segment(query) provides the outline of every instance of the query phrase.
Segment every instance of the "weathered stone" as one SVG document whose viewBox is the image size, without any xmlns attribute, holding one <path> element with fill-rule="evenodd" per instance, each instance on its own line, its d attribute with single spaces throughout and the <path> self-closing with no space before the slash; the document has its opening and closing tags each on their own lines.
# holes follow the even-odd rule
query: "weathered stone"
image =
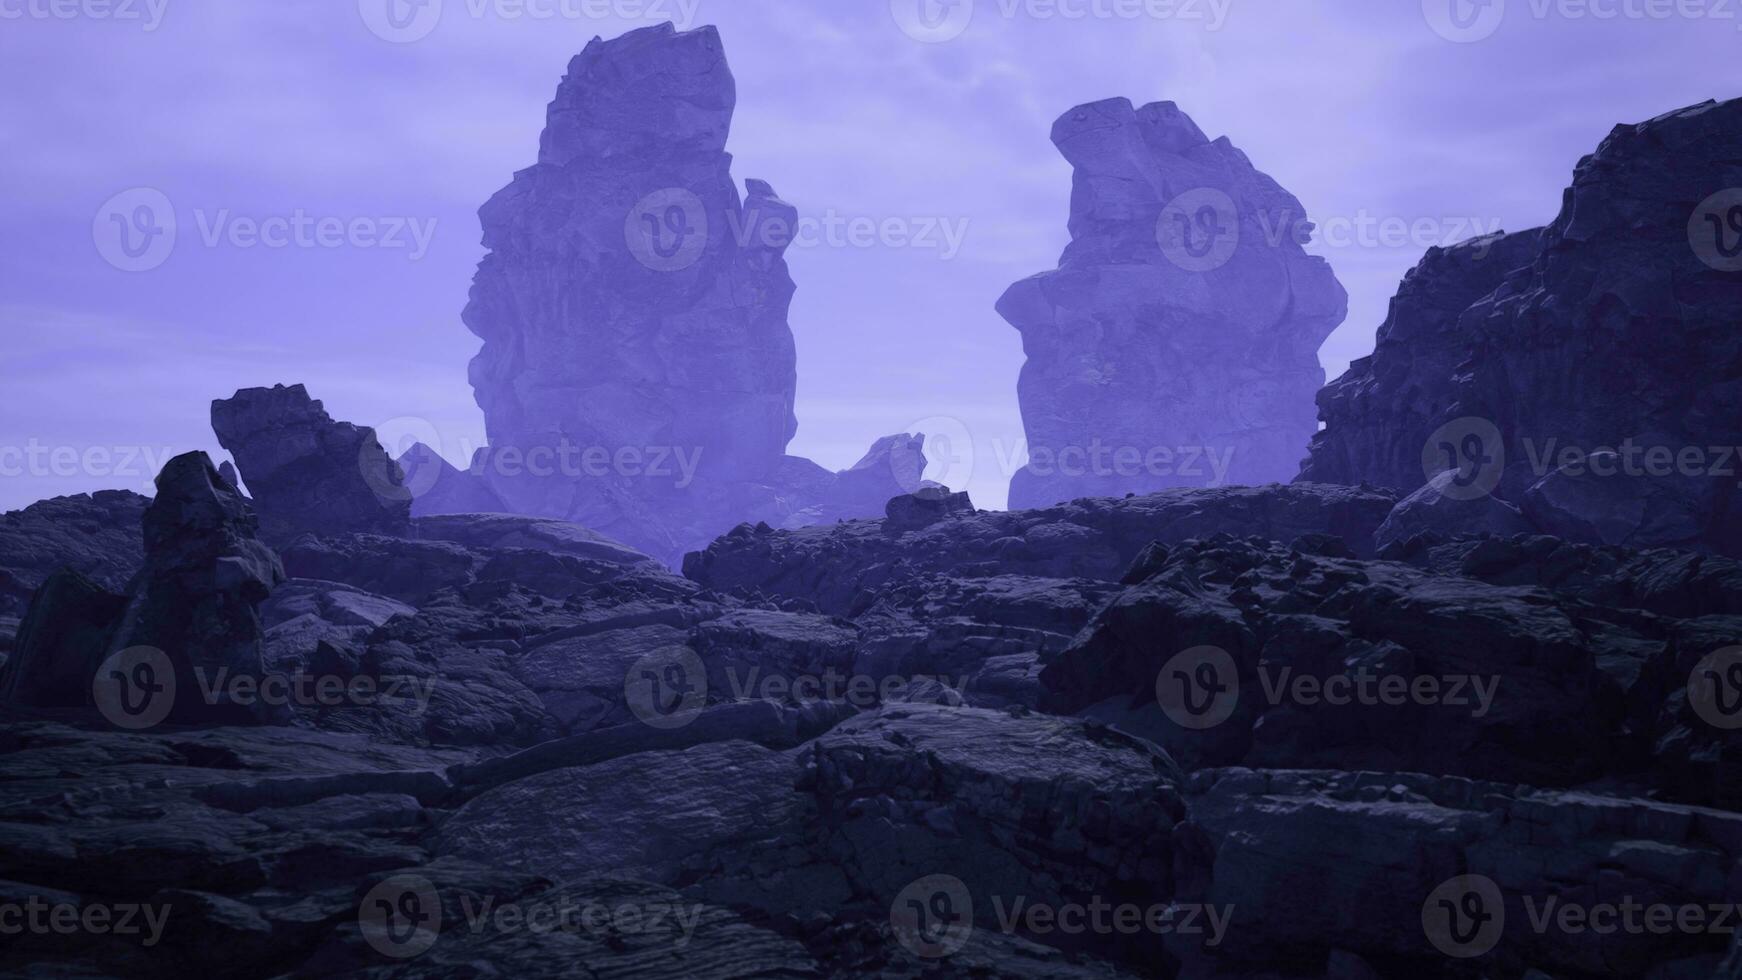
<svg viewBox="0 0 1742 980">
<path fill-rule="evenodd" d="M 1057 270 L 1018 282 L 998 302 L 998 312 L 1022 333 L 1027 359 L 1018 385 L 1031 461 L 1011 480 L 1011 507 L 1042 507 L 1081 497 L 1148 493 L 1168 487 L 1266 483 L 1291 479 L 1314 425 L 1310 403 L 1324 380 L 1317 349 L 1346 316 L 1347 296 L 1323 258 L 1308 255 L 1301 246 L 1312 227 L 1300 202 L 1252 164 L 1226 137 L 1211 141 L 1170 101 L 1135 108 L 1124 98 L 1076 106 L 1054 124 L 1051 139 L 1074 168 L 1069 244 Z"/>
<path fill-rule="evenodd" d="M 108 650 L 112 655 L 143 647 L 162 652 L 174 670 L 174 697 L 169 718 L 180 721 L 245 721 L 266 719 L 272 708 L 257 699 L 239 700 L 224 682 L 259 678 L 265 673 L 262 652 L 263 627 L 258 608 L 286 577 L 277 555 L 256 537 L 258 522 L 246 499 L 220 477 L 206 454 L 195 452 L 171 459 L 157 478 L 157 495 L 143 517 L 146 562 L 138 575 Z"/>
<path fill-rule="evenodd" d="M 1002 574 L 1117 581 L 1143 548 L 1156 540 L 1172 543 L 1224 533 L 1259 535 L 1286 542 L 1311 534 L 1329 534 L 1357 554 L 1372 554 L 1374 532 L 1395 505 L 1396 498 L 1381 491 L 1299 484 L 1255 488 L 1179 489 L 1128 499 L 1087 499 L 1039 510 L 967 513 L 899 535 L 885 530 L 886 522 L 862 521 L 777 532 L 742 526 L 685 561 L 686 576 L 715 591 L 745 590 L 812 601 L 824 612 L 852 617 L 868 609 L 877 592 L 931 573 Z"/>
<path fill-rule="evenodd" d="M 373 430 L 333 420 L 303 386 L 280 386 L 239 390 L 232 398 L 212 402 L 211 423 L 221 445 L 232 454 L 246 481 L 266 535 L 281 543 L 307 531 L 322 534 L 357 532 L 404 534 L 409 522 L 411 499 L 398 466 L 378 444 Z"/>
<path fill-rule="evenodd" d="M 144 559 L 139 530 L 149 498 L 125 491 L 101 491 L 95 494 L 53 498 L 0 516 L 0 615 L 22 617 L 35 591 L 55 572 L 65 568 L 86 577 L 95 585 L 111 592 L 123 592 Z"/>
<path fill-rule="evenodd" d="M 1320 398 L 1325 430 L 1316 437 L 1302 479 L 1371 482 L 1408 491 L 1454 463 L 1477 493 L 1489 489 L 1547 524 L 1538 528 L 1595 543 L 1686 547 L 1742 555 L 1742 497 L 1724 448 L 1742 444 L 1742 344 L 1732 326 L 1742 314 L 1742 288 L 1726 255 L 1737 221 L 1738 154 L 1742 146 L 1742 100 L 1701 103 L 1639 124 L 1618 126 L 1577 168 L 1557 219 L 1543 230 L 1432 252 L 1402 288 L 1373 357 L 1358 363 Z"/>
<path fill-rule="evenodd" d="M 1490 535 L 1502 537 L 1531 533 L 1536 529 L 1515 507 L 1490 495 L 1468 496 L 1448 491 L 1458 477 L 1457 472 L 1449 470 L 1440 474 L 1400 502 L 1376 531 L 1374 545 L 1380 551 L 1424 532 L 1447 537 L 1462 535 Z"/>
</svg>

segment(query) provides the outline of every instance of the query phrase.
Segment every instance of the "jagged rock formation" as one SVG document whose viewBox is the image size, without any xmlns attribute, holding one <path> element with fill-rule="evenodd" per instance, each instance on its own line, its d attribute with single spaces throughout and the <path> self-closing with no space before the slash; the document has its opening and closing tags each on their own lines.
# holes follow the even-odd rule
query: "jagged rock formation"
<svg viewBox="0 0 1742 980">
<path fill-rule="evenodd" d="M 101 706 L 111 679 L 126 690 L 117 697 L 151 726 L 164 721 L 242 723 L 266 717 L 266 705 L 251 699 L 237 704 L 230 682 L 257 683 L 266 671 L 262 657 L 263 629 L 258 608 L 285 576 L 278 557 L 256 538 L 257 521 L 245 499 L 220 475 L 204 452 L 171 459 L 156 479 L 157 494 L 142 516 L 144 559 L 125 596 L 112 594 L 71 571 L 56 572 L 36 594 L 19 630 L 17 649 L 0 672 L 0 697 L 6 704 L 39 707 Z M 109 722 L 127 724 L 105 707 Z"/>
<path fill-rule="evenodd" d="M 175 671 L 176 695 L 171 718 L 178 721 L 240 720 L 266 718 L 269 706 L 249 699 L 238 703 L 220 686 L 226 681 L 258 680 L 266 672 L 262 656 L 263 628 L 258 608 L 286 577 L 277 555 L 257 538 L 258 521 L 247 501 L 221 477 L 205 453 L 195 452 L 170 460 L 156 480 L 157 495 L 143 517 L 145 563 L 133 583 L 128 604 L 116 624 L 111 653 L 144 647 L 162 651 Z"/>
<path fill-rule="evenodd" d="M 1459 326 L 1464 311 L 1499 287 L 1509 273 L 1528 264 L 1536 254 L 1540 228 L 1525 232 L 1484 236 L 1446 248 L 1433 247 L 1405 277 L 1376 336 L 1374 354 L 1354 360 L 1347 372 L 1320 391 L 1316 399 L 1325 429 L 1315 434 L 1299 477 L 1303 481 L 1350 484 L 1364 482 L 1408 493 L 1427 483 L 1422 453 L 1435 429 L 1448 420 L 1455 399 L 1450 380 L 1470 353 L 1469 333 Z"/>
<path fill-rule="evenodd" d="M 1323 381 L 1317 350 L 1346 315 L 1347 297 L 1325 260 L 1307 255 L 1300 245 L 1311 228 L 1301 204 L 1223 137 L 1211 142 L 1172 102 L 1134 108 L 1127 99 L 1114 99 L 1073 108 L 1055 123 L 1051 139 L 1074 168 L 1069 244 L 1057 269 L 1016 283 L 998 302 L 998 312 L 1022 333 L 1027 359 L 1018 385 L 1031 462 L 1011 480 L 1012 508 L 1047 506 L 1078 497 L 1145 493 L 1168 487 L 1268 483 L 1292 478 L 1301 448 L 1314 430 L 1310 400 Z"/>
<path fill-rule="evenodd" d="M 372 532 L 393 534 L 405 532 L 412 502 L 400 469 L 377 442 L 373 429 L 334 421 L 302 385 L 239 390 L 232 398 L 212 402 L 211 423 L 220 444 L 233 456 L 252 495 L 264 533 L 275 542 L 287 541 L 302 533 Z"/>
<path fill-rule="evenodd" d="M 1489 491 L 1519 507 L 1543 530 L 1597 543 L 1686 547 L 1742 555 L 1735 448 L 1742 437 L 1742 341 L 1733 327 L 1742 315 L 1742 282 L 1731 262 L 1742 220 L 1734 188 L 1742 185 L 1742 100 L 1696 105 L 1640 124 L 1619 126 L 1577 168 L 1558 217 L 1544 229 L 1432 250 L 1401 287 L 1374 352 L 1319 396 L 1325 430 L 1314 438 L 1302 480 L 1369 483 L 1409 491 L 1454 462 L 1473 493 Z"/>
<path fill-rule="evenodd" d="M 520 172 L 480 210 L 488 254 L 480 264 L 463 319 L 484 343 L 469 372 L 491 444 L 475 467 L 506 511 L 574 520 L 674 564 L 740 520 L 810 522 L 879 513 L 888 483 L 916 489 L 919 474 L 899 458 L 890 473 L 867 480 L 860 466 L 837 477 L 784 451 L 795 432 L 796 353 L 786 314 L 794 287 L 782 256 L 796 229 L 797 212 L 762 181 L 750 180 L 741 199 L 724 149 L 737 94 L 718 34 L 711 26 L 680 33 L 665 24 L 594 42 L 572 61 L 549 109 L 537 164 Z M 896 446 L 886 439 L 862 465 L 888 457 Z"/>
</svg>

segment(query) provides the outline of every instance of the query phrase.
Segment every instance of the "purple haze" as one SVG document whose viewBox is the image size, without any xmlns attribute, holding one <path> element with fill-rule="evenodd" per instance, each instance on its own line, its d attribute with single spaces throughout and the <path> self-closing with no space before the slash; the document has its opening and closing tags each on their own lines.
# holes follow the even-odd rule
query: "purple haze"
<svg viewBox="0 0 1742 980">
<path fill-rule="evenodd" d="M 1212 137 L 1225 134 L 1302 202 L 1332 240 L 1315 243 L 1350 293 L 1350 315 L 1319 355 L 1333 376 L 1368 350 L 1397 281 L 1429 243 L 1547 222 L 1576 161 L 1612 127 L 1732 91 L 1738 20 L 1687 18 L 1594 17 L 1590 7 L 1512 0 L 1492 36 L 1461 44 L 1436 35 L 1421 4 L 1373 0 L 1338 4 L 983 1 L 931 8 L 946 35 L 963 9 L 974 13 L 961 35 L 931 44 L 910 38 L 920 0 L 806 6 L 734 0 L 665 0 L 661 17 L 590 17 L 588 11 L 649 9 L 653 1 L 511 3 L 449 0 L 425 37 L 393 44 L 380 1 L 252 4 L 182 0 L 52 7 L 43 0 L 0 0 L 0 80 L 5 86 L 0 315 L 8 355 L 0 363 L 0 509 L 107 486 L 147 491 L 154 466 L 187 449 L 216 450 L 207 405 L 243 387 L 302 382 L 339 418 L 379 426 L 390 446 L 420 438 L 461 463 L 484 436 L 465 370 L 480 344 L 458 319 L 481 248 L 476 209 L 528 159 L 556 81 L 586 41 L 675 17 L 719 25 L 738 85 L 732 172 L 765 179 L 818 226 L 821 241 L 789 248 L 798 364 L 797 435 L 788 450 L 839 470 L 882 434 L 944 427 L 973 440 L 973 466 L 935 460 L 984 507 L 1003 506 L 1011 470 L 1023 462 L 1016 390 L 1021 338 L 992 308 L 1010 283 L 1055 265 L 1067 238 L 1071 170 L 1047 140 L 1052 121 L 1069 106 L 1116 96 L 1177 102 Z M 95 220 L 115 195 L 138 187 L 160 191 L 178 216 L 176 247 L 149 271 L 123 271 L 133 259 L 100 253 Z M 307 246 L 250 243 L 254 220 L 305 217 Z M 1380 220 L 1411 229 L 1401 240 L 1369 237 Z M 880 230 L 856 244 L 854 219 Z"/>
</svg>

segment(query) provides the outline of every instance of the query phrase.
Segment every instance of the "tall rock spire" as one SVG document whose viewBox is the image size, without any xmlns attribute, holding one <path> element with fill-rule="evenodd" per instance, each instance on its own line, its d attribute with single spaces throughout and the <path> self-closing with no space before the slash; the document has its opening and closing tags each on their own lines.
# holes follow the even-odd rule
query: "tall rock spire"
<svg viewBox="0 0 1742 980">
<path fill-rule="evenodd" d="M 1347 314 L 1347 295 L 1323 259 L 1307 255 L 1301 244 L 1312 228 L 1299 201 L 1253 165 L 1226 137 L 1212 141 L 1172 102 L 1136 107 L 1123 98 L 1074 107 L 1055 123 L 1051 139 L 1075 169 L 1069 227 L 1072 237 L 1057 269 L 1016 283 L 998 302 L 998 312 L 1022 333 L 1027 360 L 1018 385 L 1031 462 L 1012 479 L 1010 507 L 1037 507 L 1077 497 L 1149 492 L 1167 487 L 1278 482 L 1293 478 L 1315 426 L 1313 399 L 1324 378 L 1316 352 Z"/>
</svg>

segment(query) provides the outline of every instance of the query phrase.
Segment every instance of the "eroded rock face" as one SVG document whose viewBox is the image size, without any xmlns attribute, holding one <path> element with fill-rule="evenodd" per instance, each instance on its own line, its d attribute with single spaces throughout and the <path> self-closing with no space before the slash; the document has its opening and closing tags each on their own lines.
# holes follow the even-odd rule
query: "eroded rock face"
<svg viewBox="0 0 1742 980">
<path fill-rule="evenodd" d="M 302 385 L 239 390 L 232 398 L 212 402 L 212 426 L 221 445 L 233 455 L 252 496 L 264 532 L 271 540 L 283 542 L 308 531 L 319 534 L 354 532 L 401 534 L 408 528 L 412 496 L 406 488 L 402 471 L 376 440 L 373 429 L 333 420 Z"/>
<path fill-rule="evenodd" d="M 1171 102 L 1135 108 L 1124 98 L 1077 106 L 1054 123 L 1052 141 L 1075 167 L 1068 246 L 1057 270 L 1019 281 L 998 302 L 998 312 L 1022 333 L 1027 358 L 1018 387 L 1032 461 L 1011 481 L 1012 508 L 1047 506 L 1078 497 L 1146 493 L 1168 487 L 1263 483 L 1289 479 L 1297 472 L 1300 451 L 1314 430 L 1310 400 L 1324 381 L 1316 351 L 1346 315 L 1346 294 L 1323 259 L 1307 255 L 1300 245 L 1311 228 L 1302 205 L 1224 138 L 1211 141 Z"/>
<path fill-rule="evenodd" d="M 796 353 L 786 314 L 794 286 L 782 257 L 798 216 L 765 182 L 751 180 L 741 197 L 724 150 L 737 92 L 718 35 L 711 26 L 679 34 L 668 23 L 588 45 L 571 63 L 549 111 L 537 162 L 481 209 L 486 248 L 463 319 L 485 343 L 470 369 L 492 446 L 480 463 L 485 482 L 509 511 L 575 520 L 673 563 L 741 519 L 782 520 L 813 503 L 795 484 L 831 485 L 832 475 L 785 455 L 795 430 Z"/>
<path fill-rule="evenodd" d="M 171 718 L 184 721 L 240 721 L 265 719 L 270 707 L 257 700 L 231 698 L 221 686 L 226 678 L 259 678 L 266 674 L 262 654 L 263 628 L 259 607 L 286 577 L 277 555 L 257 537 L 258 521 L 246 500 L 220 476 L 206 454 L 195 452 L 171 460 L 156 479 L 157 494 L 143 518 L 146 558 L 110 644 L 111 653 L 147 647 L 162 652 L 175 670 L 176 688 Z"/>
<path fill-rule="evenodd" d="M 1577 168 L 1558 217 L 1545 229 L 1432 251 L 1401 288 L 1376 350 L 1319 398 L 1325 430 L 1316 437 L 1302 479 L 1369 482 L 1409 491 L 1454 462 L 1476 492 L 1490 491 L 1525 509 L 1543 531 L 1635 547 L 1675 546 L 1742 554 L 1733 450 L 1742 439 L 1742 343 L 1733 327 L 1742 313 L 1742 281 L 1735 256 L 1742 209 L 1734 188 L 1742 185 L 1742 100 L 1695 105 L 1640 124 L 1619 126 Z"/>
<path fill-rule="evenodd" d="M 1378 331 L 1373 354 L 1353 361 L 1348 371 L 1321 390 L 1316 398 L 1325 428 L 1312 436 L 1309 457 L 1303 462 L 1300 480 L 1347 484 L 1367 483 L 1409 493 L 1428 482 L 1423 463 L 1423 449 L 1456 400 L 1449 386 L 1455 370 L 1470 356 L 1469 334 L 1459 324 L 1465 310 L 1501 285 L 1508 275 L 1534 259 L 1542 229 L 1484 236 L 1446 248 L 1430 248 L 1419 264 L 1405 276 Z"/>
</svg>

